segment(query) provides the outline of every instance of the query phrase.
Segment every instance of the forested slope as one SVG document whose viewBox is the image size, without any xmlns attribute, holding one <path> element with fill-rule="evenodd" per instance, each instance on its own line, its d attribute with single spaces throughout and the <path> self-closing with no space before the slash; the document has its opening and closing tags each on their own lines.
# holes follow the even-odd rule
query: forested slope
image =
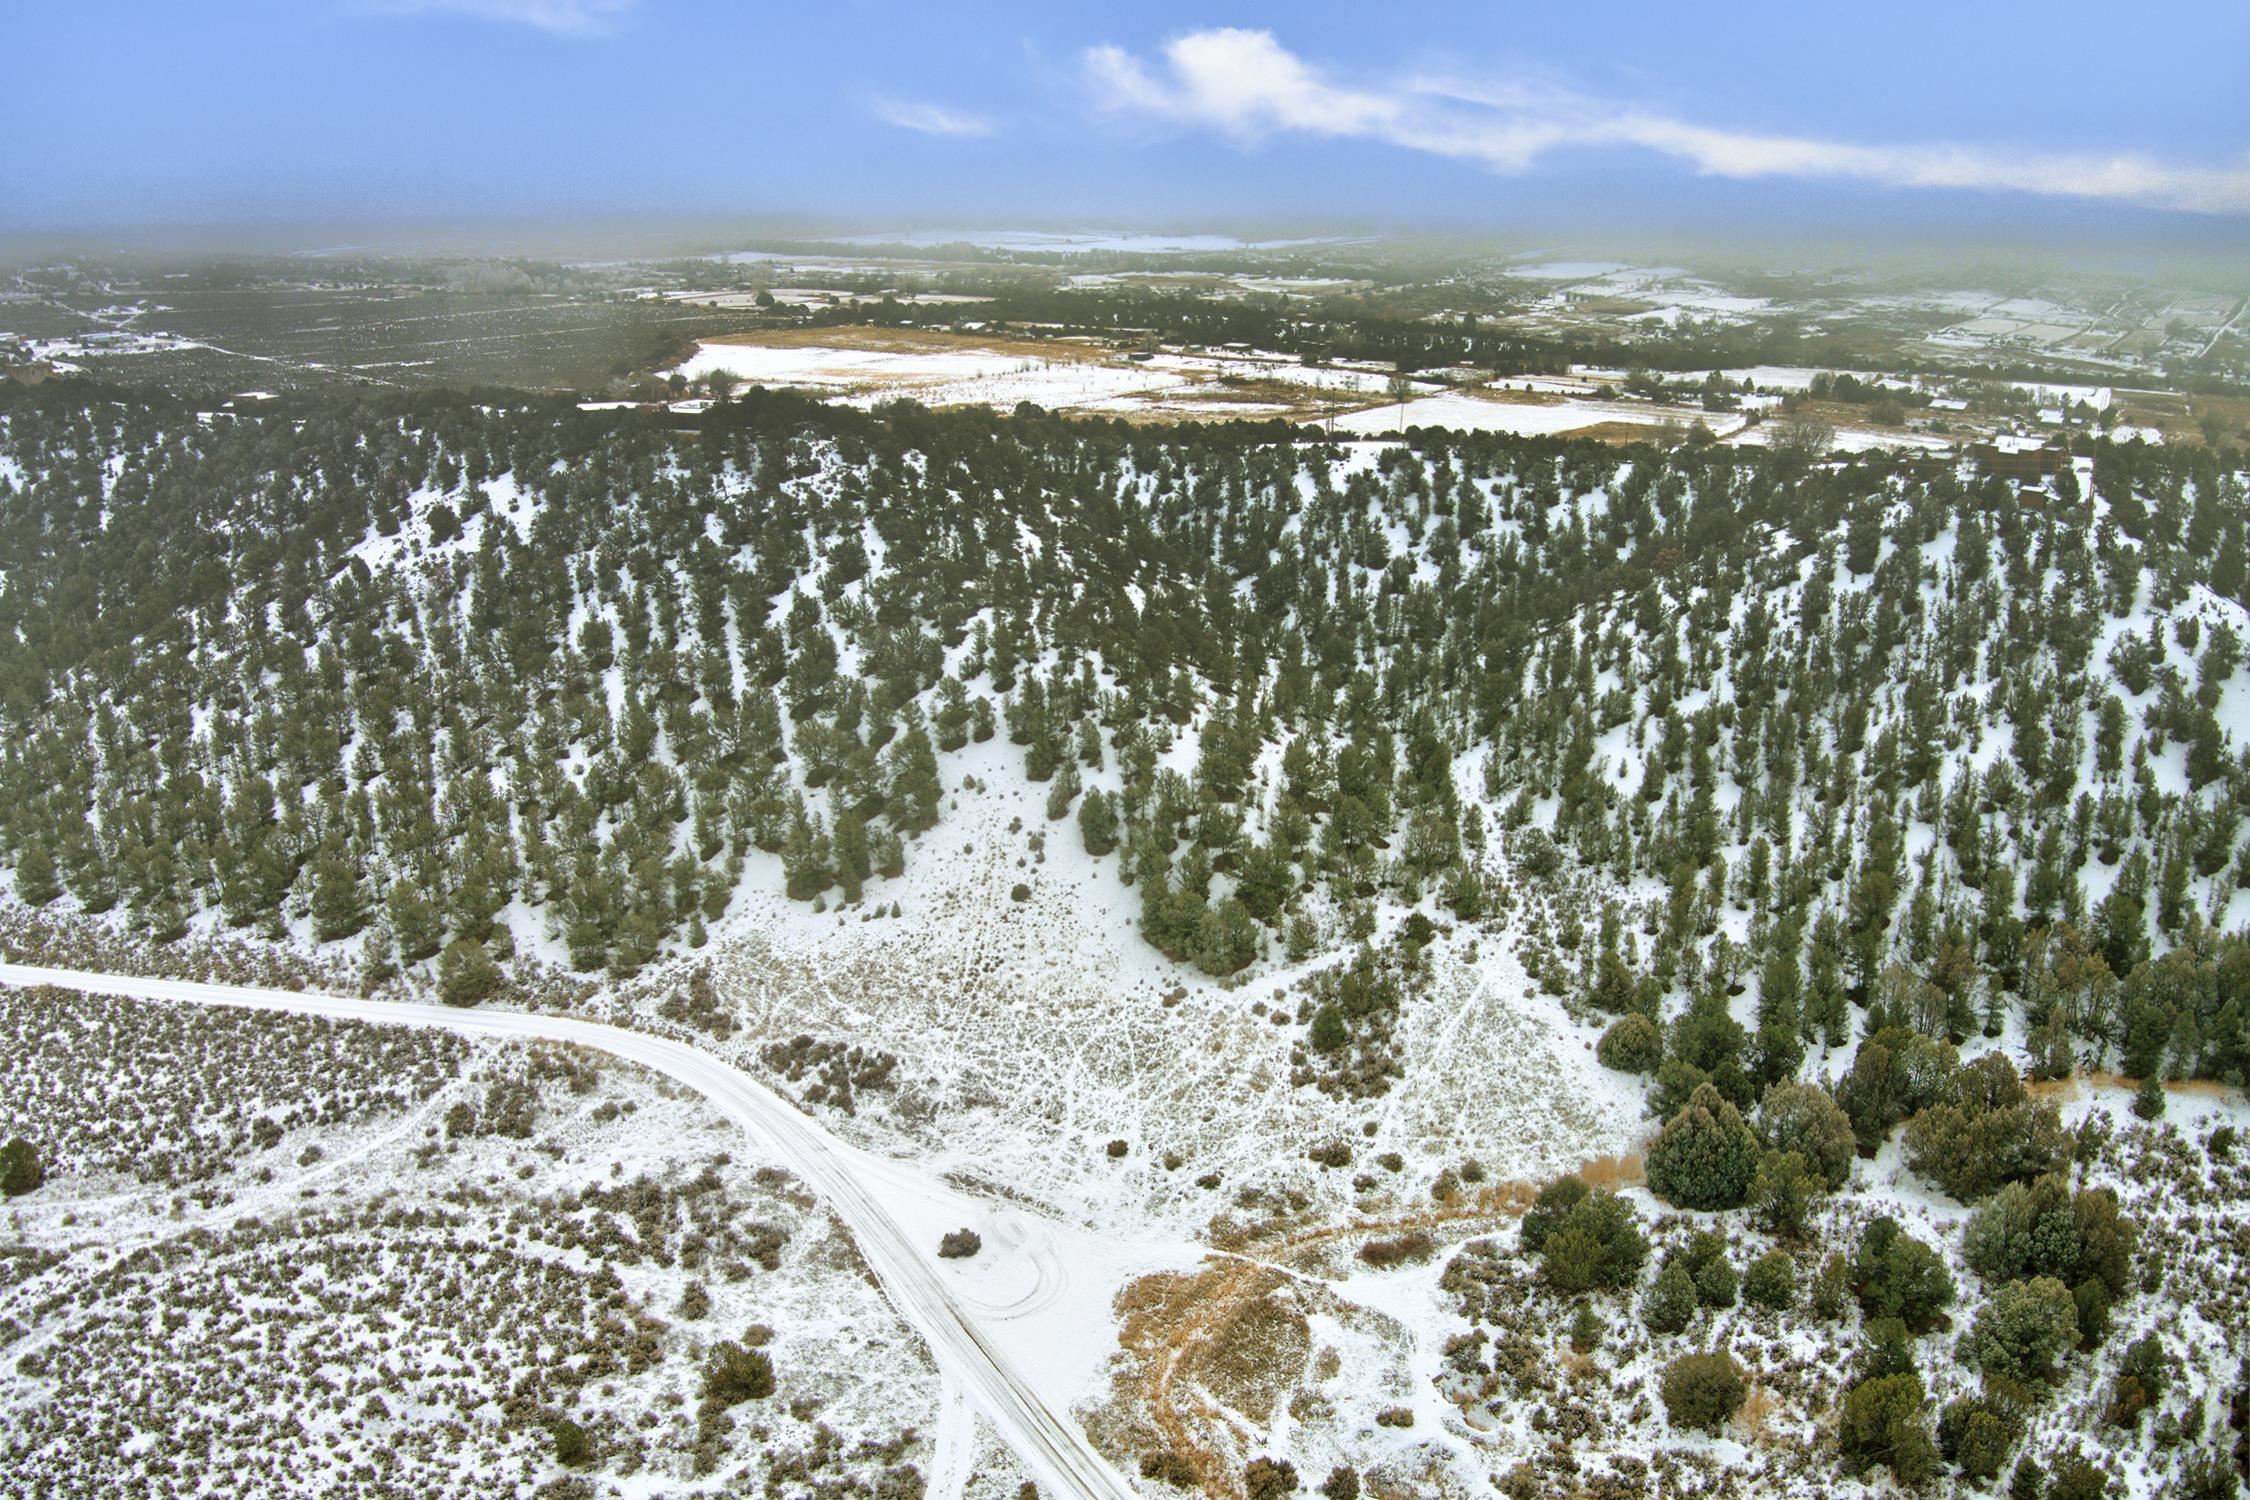
<svg viewBox="0 0 2250 1500">
<path fill-rule="evenodd" d="M 1752 981 L 1766 1002 L 1754 1071 L 1791 1072 L 1791 1040 L 1841 1042 L 1847 993 L 1877 994 L 1927 1031 L 1965 1033 L 2013 991 L 2141 1070 L 2240 1075 L 2241 1011 L 2207 929 L 2224 925 L 2243 874 L 2243 478 L 2208 454 L 2101 448 L 2037 492 L 1877 457 L 1818 467 L 1766 456 L 1440 437 L 1386 451 L 897 407 L 871 418 L 756 394 L 682 433 L 641 414 L 427 396 L 386 405 L 312 400 L 257 416 L 206 416 L 162 398 L 47 386 L 6 410 L 0 606 L 0 834 L 22 901 L 121 910 L 159 942 L 202 922 L 347 946 L 379 968 L 452 955 L 466 991 L 534 931 L 572 968 L 624 975 L 704 935 L 763 852 L 796 898 L 874 899 L 940 817 L 947 753 L 1002 731 L 1092 854 L 1114 857 L 1157 948 L 1216 974 L 1373 931 L 1371 904 L 1424 898 L 1473 920 L 1518 880 L 1570 863 L 1601 875 L 1609 901 L 1548 933 L 1542 973 L 1615 1011 Z M 2119 989 L 2153 953 L 2190 950 Z"/>
<path fill-rule="evenodd" d="M 99 927 L 153 955 L 223 935 L 467 1003 L 583 976 L 642 1024 L 691 1032 L 852 1122 L 1121 1232 L 1171 1222 L 1334 1287 L 1428 1259 L 1422 1330 L 1352 1321 L 1390 1386 L 1484 1412 L 1517 1494 L 1572 1473 L 1571 1434 L 1631 1474 L 1709 1458 L 1651 1446 L 1658 1376 L 1672 1434 L 1733 1419 L 1748 1364 L 1772 1433 L 1749 1489 L 1783 1494 L 1831 1464 L 1985 1478 L 2034 1451 L 2102 1492 L 2078 1437 L 2099 1427 L 2142 1494 L 2225 1477 L 2205 1398 L 2233 1388 L 2241 1199 L 2232 1125 L 2250 1058 L 2246 492 L 2241 454 L 2090 443 L 2034 487 L 1951 462 L 1419 434 L 1407 444 L 1340 444 L 1281 428 L 1165 429 L 899 406 L 865 414 L 752 391 L 697 423 L 509 396 L 306 397 L 214 414 L 162 394 L 49 382 L 0 406 L 0 841 L 11 941 L 49 951 Z M 1166 1419 L 1165 1323 L 1129 1328 L 1105 1441 L 1160 1484 L 1264 1461 L 1231 1424 Z M 1363 1441 L 1407 1413 L 1371 1381 L 1285 1440 L 1299 1462 L 1392 1463 Z M 1572 1175 L 1531 1194 L 1503 1181 L 1641 1142 L 1628 1075 L 1647 1084 L 1650 1218 Z M 2156 1120 L 2175 1081 L 2187 1125 L 2127 1124 L 2059 1080 L 2113 1068 Z M 1198 1317 L 1249 1287 L 1228 1264 L 1162 1294 Z M 1564 1333 L 1600 1380 L 1554 1391 Z M 1338 1224 L 1395 1229 L 1331 1260 Z"/>
</svg>

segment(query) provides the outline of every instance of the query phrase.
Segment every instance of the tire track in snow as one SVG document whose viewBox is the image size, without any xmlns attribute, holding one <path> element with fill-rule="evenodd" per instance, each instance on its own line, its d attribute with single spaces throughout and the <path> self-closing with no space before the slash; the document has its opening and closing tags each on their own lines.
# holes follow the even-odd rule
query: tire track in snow
<svg viewBox="0 0 2250 1500">
<path fill-rule="evenodd" d="M 920 1250 L 871 1185 L 871 1161 L 742 1072 L 679 1041 L 576 1018 L 509 1011 L 487 1011 L 0 963 L 0 984 L 53 987 L 153 1001 L 203 1004 L 387 1024 L 433 1027 L 464 1035 L 584 1045 L 650 1068 L 696 1091 L 806 1181 L 849 1228 L 892 1306 L 924 1338 L 946 1387 L 987 1418 L 1046 1493 L 1090 1500 L 1128 1500 L 1136 1491 L 1093 1447 L 1076 1423 L 1017 1372 L 966 1301 L 956 1298 L 939 1278 L 932 1255 Z M 960 1447 L 973 1457 L 973 1427 Z"/>
<path fill-rule="evenodd" d="M 969 1406 L 966 1392 L 958 1381 L 945 1377 L 941 1382 L 941 1399 L 932 1469 L 927 1492 L 931 1500 L 962 1500 L 973 1461 L 976 1444 L 976 1418 Z"/>
</svg>

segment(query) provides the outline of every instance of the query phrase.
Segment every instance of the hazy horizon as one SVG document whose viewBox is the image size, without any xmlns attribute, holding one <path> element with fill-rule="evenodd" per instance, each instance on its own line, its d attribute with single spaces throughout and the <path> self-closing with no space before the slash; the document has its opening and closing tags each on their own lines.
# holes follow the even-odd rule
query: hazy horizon
<svg viewBox="0 0 2250 1500">
<path fill-rule="evenodd" d="M 1581 17 L 1441 3 L 1375 28 L 1342 7 L 1153 5 L 1123 17 L 1063 14 L 1006 0 L 932 14 L 852 0 L 814 15 L 749 10 L 691 0 L 243 0 L 189 13 L 126 3 L 22 12 L 0 27 L 28 67 L 0 108 L 15 148 L 0 167 L 0 237 L 278 244 L 346 225 L 355 239 L 522 232 L 592 241 L 693 239 L 742 221 L 836 227 L 1285 227 L 1600 243 L 1620 240 L 2038 249 L 2237 255 L 2250 246 L 2250 99 L 2230 79 L 2250 45 L 2250 15 L 2175 3 L 2142 10 L 2131 27 L 2094 6 L 1898 7 L 1885 23 L 1752 5 L 1711 17 L 1627 4 L 1589 28 Z"/>
</svg>

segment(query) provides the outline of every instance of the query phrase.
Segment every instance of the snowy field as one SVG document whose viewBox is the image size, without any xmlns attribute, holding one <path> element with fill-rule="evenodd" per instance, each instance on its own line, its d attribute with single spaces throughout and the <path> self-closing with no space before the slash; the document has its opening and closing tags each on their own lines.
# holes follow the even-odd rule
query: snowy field
<svg viewBox="0 0 2250 1500">
<path fill-rule="evenodd" d="M 1334 419 L 1334 428 L 1359 434 L 1381 434 L 1422 426 L 1528 435 L 1562 434 L 1617 422 L 1655 428 L 1669 423 L 1683 426 L 1700 418 L 1721 437 L 1739 430 L 1744 420 L 1739 415 L 1701 412 L 1638 403 L 1574 400 L 1533 404 L 1482 399 L 1470 394 L 1448 394 L 1375 407 Z"/>
<path fill-rule="evenodd" d="M 1217 420 L 1246 416 L 1315 416 L 1385 398 L 1392 375 L 1388 368 L 1365 364 L 1308 365 L 1293 357 L 1256 351 L 1220 353 L 1163 352 L 1138 360 L 1085 344 L 982 346 L 972 339 L 894 339 L 879 334 L 859 344 L 706 342 L 674 372 L 693 382 L 724 370 L 746 384 L 806 388 L 861 407 L 906 396 L 934 407 L 984 404 L 1005 408 L 1025 400 L 1050 409 L 1123 415 L 1150 414 Z M 1416 390 L 1442 389 L 1428 377 L 1415 378 Z"/>
</svg>

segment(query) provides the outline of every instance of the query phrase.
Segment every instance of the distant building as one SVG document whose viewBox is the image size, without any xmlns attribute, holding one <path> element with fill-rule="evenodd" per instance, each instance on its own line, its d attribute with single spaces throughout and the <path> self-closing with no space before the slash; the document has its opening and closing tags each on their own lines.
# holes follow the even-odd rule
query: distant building
<svg viewBox="0 0 2250 1500">
<path fill-rule="evenodd" d="M 2024 483 L 2036 483 L 2056 473 L 2069 457 L 2061 446 L 2045 442 L 2001 437 L 1991 441 L 1974 444 L 1968 449 L 1968 456 L 1980 472 Z"/>
</svg>

